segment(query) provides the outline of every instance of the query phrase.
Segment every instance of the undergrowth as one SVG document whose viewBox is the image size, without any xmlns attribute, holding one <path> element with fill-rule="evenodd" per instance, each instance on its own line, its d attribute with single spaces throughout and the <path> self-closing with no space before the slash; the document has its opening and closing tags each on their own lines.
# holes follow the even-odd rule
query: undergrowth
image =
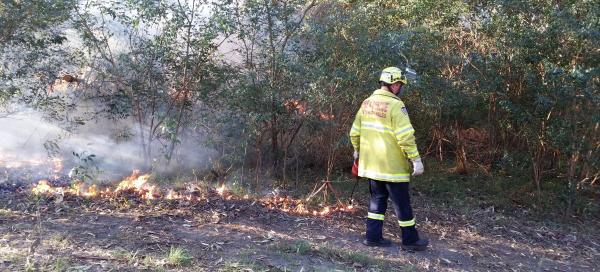
<svg viewBox="0 0 600 272">
<path fill-rule="evenodd" d="M 484 208 L 492 207 L 496 211 L 513 215 L 528 214 L 533 220 L 566 221 L 572 223 L 574 218 L 580 221 L 593 220 L 598 220 L 598 213 L 600 209 L 600 205 L 596 199 L 579 195 L 570 196 L 565 194 L 567 183 L 559 179 L 549 179 L 542 183 L 539 192 L 527 173 L 514 173 L 510 175 L 495 173 L 485 173 L 476 169 L 471 171 L 467 174 L 454 173 L 450 165 L 430 160 L 426 160 L 426 175 L 414 178 L 411 183 L 413 190 L 422 194 L 430 201 L 458 205 L 469 205 Z"/>
</svg>

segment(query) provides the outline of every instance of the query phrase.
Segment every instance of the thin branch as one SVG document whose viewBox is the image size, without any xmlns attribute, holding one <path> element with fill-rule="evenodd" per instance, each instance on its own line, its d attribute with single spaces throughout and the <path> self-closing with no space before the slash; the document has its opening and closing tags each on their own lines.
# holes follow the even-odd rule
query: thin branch
<svg viewBox="0 0 600 272">
<path fill-rule="evenodd" d="M 284 39 L 281 45 L 281 53 L 283 53 L 284 52 L 290 37 L 295 34 L 295 33 L 299 28 L 303 22 L 307 15 L 310 10 L 317 5 L 316 0 L 313 0 L 304 10 L 300 19 L 295 25 L 291 31 L 285 35 Z"/>
</svg>

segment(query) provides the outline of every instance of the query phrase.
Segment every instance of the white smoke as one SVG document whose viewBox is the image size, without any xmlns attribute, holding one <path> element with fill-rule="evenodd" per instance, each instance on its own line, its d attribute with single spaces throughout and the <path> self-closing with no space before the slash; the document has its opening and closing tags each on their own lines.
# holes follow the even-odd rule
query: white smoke
<svg viewBox="0 0 600 272">
<path fill-rule="evenodd" d="M 63 168 L 60 174 L 65 176 L 72 168 L 83 165 L 91 168 L 98 181 L 113 181 L 129 174 L 135 169 L 149 170 L 145 163 L 138 135 L 139 131 L 134 128 L 128 120 L 115 121 L 111 120 L 97 120 L 78 127 L 70 132 L 44 119 L 42 114 L 30 109 L 23 109 L 8 117 L 0 118 L 0 167 L 9 168 L 29 167 L 46 168 L 40 175 L 48 175 L 56 170 L 52 158 L 61 159 Z M 205 147 L 197 140 L 183 139 L 177 150 L 177 158 L 173 158 L 175 162 L 166 167 L 166 160 L 160 151 L 161 145 L 153 142 L 154 156 L 150 160 L 155 170 L 167 173 L 174 171 L 194 169 L 201 170 L 206 168 L 210 159 L 215 156 L 215 152 Z M 88 165 L 84 165 L 82 159 L 75 156 L 73 152 L 82 156 L 95 155 L 92 162 Z M 129 133 L 127 138 L 119 137 L 125 130 Z"/>
<path fill-rule="evenodd" d="M 140 137 L 140 127 L 130 119 L 117 120 L 95 119 L 77 127 L 66 129 L 58 123 L 45 118 L 43 113 L 14 104 L 8 106 L 17 111 L 7 117 L 0 113 L 0 171 L 9 168 L 13 169 L 24 166 L 48 167 L 48 173 L 52 172 L 52 158 L 63 159 L 63 174 L 67 174 L 73 168 L 82 163 L 73 153 L 85 156 L 95 154 L 93 163 L 100 171 L 99 179 L 114 180 L 127 175 L 134 169 L 151 167 L 164 172 L 193 169 L 200 170 L 206 168 L 211 158 L 217 156 L 215 151 L 204 147 L 203 138 L 197 131 L 189 132 L 190 136 L 181 138 L 171 163 L 167 166 L 163 150 L 169 141 L 154 140 L 150 145 L 153 151 L 152 157 L 145 161 Z M 86 82 L 95 80 L 94 69 L 79 63 L 71 63 L 69 58 L 45 60 L 53 65 L 52 71 L 59 77 L 65 74 L 76 76 L 78 82 L 82 82 L 79 88 L 72 84 L 58 81 L 53 83 L 51 92 L 65 94 L 64 100 L 78 105 L 78 109 L 66 113 L 72 121 L 75 116 L 82 115 L 85 109 L 93 109 L 96 105 L 90 102 L 83 102 L 77 98 L 77 94 L 87 92 Z M 100 5 L 112 5 L 98 0 L 98 5 L 82 5 L 80 9 L 92 15 L 91 20 L 96 21 L 94 33 L 107 38 L 108 47 L 114 56 L 130 51 L 130 41 L 126 27 L 101 12 Z M 80 37 L 81 33 L 72 27 L 69 23 L 65 23 L 63 31 L 68 40 L 60 46 L 67 51 L 85 51 L 85 46 Z M 153 24 L 141 24 L 135 31 L 150 36 L 159 33 L 165 27 L 161 21 Z M 16 70 L 9 64 L 18 57 L 7 58 L 12 54 L 3 54 L 0 62 L 9 70 Z M 38 79 L 29 77 L 19 81 L 12 80 L 23 90 L 26 83 Z M 200 12 L 202 16 L 197 20 L 204 20 L 211 14 L 207 4 Z M 100 30 L 104 30 L 106 34 L 100 35 Z M 150 130 L 145 127 L 146 133 Z M 36 86 L 30 88 L 40 88 Z"/>
</svg>

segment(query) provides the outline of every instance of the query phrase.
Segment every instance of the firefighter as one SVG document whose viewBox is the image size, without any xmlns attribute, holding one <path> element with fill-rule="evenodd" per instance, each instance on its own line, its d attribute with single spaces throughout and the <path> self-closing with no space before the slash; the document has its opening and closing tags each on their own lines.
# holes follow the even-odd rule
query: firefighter
<svg viewBox="0 0 600 272">
<path fill-rule="evenodd" d="M 424 168 L 415 141 L 414 130 L 410 122 L 407 110 L 402 100 L 397 96 L 404 85 L 408 84 L 408 80 L 402 70 L 396 67 L 388 67 L 383 70 L 380 77 L 380 88 L 374 91 L 370 97 L 364 100 L 356 116 L 349 134 L 354 148 L 354 158 L 358 160 L 358 176 L 369 179 L 370 199 L 366 224 L 366 239 L 362 242 L 368 246 L 390 246 L 392 242 L 383 238 L 382 231 L 388 197 L 391 198 L 402 233 L 401 249 L 413 251 L 421 251 L 427 249 L 428 239 L 420 238 L 416 227 L 416 223 L 411 206 L 409 194 L 410 166 L 409 161 L 413 163 L 412 177 L 424 173 Z"/>
</svg>

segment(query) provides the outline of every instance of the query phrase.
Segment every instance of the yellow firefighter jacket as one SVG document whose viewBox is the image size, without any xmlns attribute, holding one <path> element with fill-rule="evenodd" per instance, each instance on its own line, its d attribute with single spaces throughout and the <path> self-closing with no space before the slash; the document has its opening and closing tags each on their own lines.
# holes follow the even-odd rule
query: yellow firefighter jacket
<svg viewBox="0 0 600 272">
<path fill-rule="evenodd" d="M 356 116 L 349 134 L 354 149 L 359 152 L 359 176 L 381 181 L 400 182 L 409 182 L 410 176 L 409 159 L 420 158 L 415 141 L 414 131 L 404 104 L 399 98 L 389 91 L 378 89 L 368 98 L 364 100 Z"/>
</svg>

